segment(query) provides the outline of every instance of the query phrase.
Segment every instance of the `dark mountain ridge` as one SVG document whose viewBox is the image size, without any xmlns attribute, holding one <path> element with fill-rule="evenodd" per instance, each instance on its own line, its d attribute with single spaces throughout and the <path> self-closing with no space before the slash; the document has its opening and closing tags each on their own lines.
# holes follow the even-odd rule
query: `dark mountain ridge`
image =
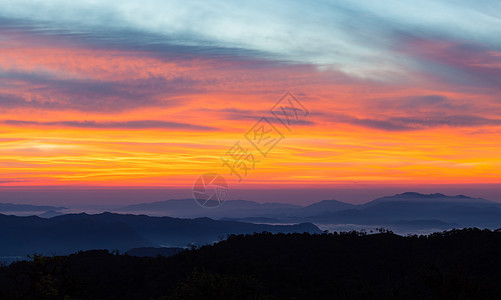
<svg viewBox="0 0 501 300">
<path fill-rule="evenodd" d="M 208 218 L 184 219 L 165 217 L 152 217 L 144 215 L 125 215 L 110 213 L 105 213 L 92 215 L 84 213 L 58 216 L 47 219 L 34 216 L 24 217 L 0 215 L 0 241 L 0 256 L 16 255 L 21 256 L 33 253 L 52 254 L 65 254 L 81 250 L 92 249 L 116 249 L 123 251 L 133 248 L 159 246 L 171 246 L 184 247 L 190 244 L 204 244 L 213 242 L 229 234 L 251 233 L 264 231 L 276 233 L 306 232 L 315 233 L 322 232 L 319 228 L 310 223 L 305 223 L 293 225 L 263 225 L 233 221 L 219 221 Z"/>
</svg>

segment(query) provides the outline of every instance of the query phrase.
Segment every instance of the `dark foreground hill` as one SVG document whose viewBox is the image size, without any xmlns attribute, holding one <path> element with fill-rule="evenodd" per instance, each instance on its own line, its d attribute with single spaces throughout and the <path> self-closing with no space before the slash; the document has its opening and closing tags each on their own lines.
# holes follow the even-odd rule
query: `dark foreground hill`
<svg viewBox="0 0 501 300">
<path fill-rule="evenodd" d="M 7 299 L 499 299 L 501 295 L 501 232 L 473 229 L 464 229 L 424 236 L 403 237 L 387 232 L 371 235 L 354 232 L 339 234 L 275 234 L 267 233 L 235 236 L 211 246 L 205 246 L 195 250 L 186 250 L 171 257 L 137 257 L 97 250 L 50 258 L 36 256 L 32 262 L 19 262 L 0 269 L 0 299 Z"/>
</svg>

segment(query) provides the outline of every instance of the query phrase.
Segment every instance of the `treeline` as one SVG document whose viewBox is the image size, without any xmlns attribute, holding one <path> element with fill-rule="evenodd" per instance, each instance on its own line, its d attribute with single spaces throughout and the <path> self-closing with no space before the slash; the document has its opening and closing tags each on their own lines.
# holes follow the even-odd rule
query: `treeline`
<svg viewBox="0 0 501 300">
<path fill-rule="evenodd" d="M 214 245 L 191 249 L 170 257 L 135 257 L 105 250 L 86 251 L 67 256 L 47 257 L 33 254 L 30 261 L 18 262 L 0 268 L 0 299 L 497 299 L 501 298 L 501 232 L 475 229 L 462 229 L 433 234 L 428 236 L 399 236 L 384 230 L 376 234 L 359 232 L 312 234 L 279 234 L 263 233 L 248 235 L 233 235 Z"/>
</svg>

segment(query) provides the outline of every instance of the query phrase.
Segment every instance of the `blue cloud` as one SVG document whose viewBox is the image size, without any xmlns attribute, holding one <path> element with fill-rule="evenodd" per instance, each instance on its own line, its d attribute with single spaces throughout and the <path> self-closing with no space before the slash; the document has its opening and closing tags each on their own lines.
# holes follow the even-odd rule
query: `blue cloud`
<svg viewBox="0 0 501 300">
<path fill-rule="evenodd" d="M 34 24 L 56 32 L 77 36 L 81 40 L 101 38 L 100 43 L 106 43 L 110 32 L 116 35 L 112 40 L 137 45 L 141 44 L 159 50 L 168 43 L 172 50 L 173 45 L 187 49 L 213 55 L 228 55 L 242 53 L 286 61 L 315 64 L 324 67 L 331 67 L 363 77 L 370 77 L 401 70 L 400 60 L 390 49 L 396 41 L 393 37 L 396 32 L 424 37 L 437 37 L 483 44 L 490 48 L 501 46 L 501 41 L 492 37 L 501 35 L 501 18 L 493 12 L 501 10 L 501 2 L 492 0 L 487 0 L 480 3 L 471 1 L 423 0 L 418 4 L 409 0 L 392 0 L 383 2 L 358 0 L 318 1 L 267 1 L 261 0 L 241 2 L 220 0 L 216 1 L 160 0 L 112 0 L 103 2 L 87 1 L 70 2 L 59 0 L 49 2 L 20 0 L 15 2 L 2 1 L 0 16 Z"/>
</svg>

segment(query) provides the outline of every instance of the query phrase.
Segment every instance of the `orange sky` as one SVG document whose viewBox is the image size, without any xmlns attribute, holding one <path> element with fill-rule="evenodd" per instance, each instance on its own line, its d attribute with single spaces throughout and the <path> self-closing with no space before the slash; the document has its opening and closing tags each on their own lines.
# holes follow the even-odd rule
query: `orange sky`
<svg viewBox="0 0 501 300">
<path fill-rule="evenodd" d="M 0 36 L 0 186 L 153 186 L 190 187 L 198 175 L 208 172 L 222 173 L 234 187 L 316 187 L 357 182 L 374 183 L 383 185 L 441 183 L 501 183 L 501 116 L 500 90 L 497 83 L 501 73 L 501 51 L 480 46 L 468 52 L 452 41 L 402 39 L 393 51 L 406 59 L 398 67 L 361 76 L 343 72 L 334 66 L 278 60 L 260 56 L 210 55 L 184 49 L 164 52 L 155 49 L 74 43 L 58 35 L 38 35 L 29 30 L 2 30 Z M 245 139 L 245 134 L 262 117 L 272 117 L 269 110 L 289 90 L 310 112 L 289 131 L 279 123 L 273 123 L 284 137 L 265 158 Z M 259 161 L 241 182 L 222 165 L 220 158 L 238 141 Z"/>
</svg>

